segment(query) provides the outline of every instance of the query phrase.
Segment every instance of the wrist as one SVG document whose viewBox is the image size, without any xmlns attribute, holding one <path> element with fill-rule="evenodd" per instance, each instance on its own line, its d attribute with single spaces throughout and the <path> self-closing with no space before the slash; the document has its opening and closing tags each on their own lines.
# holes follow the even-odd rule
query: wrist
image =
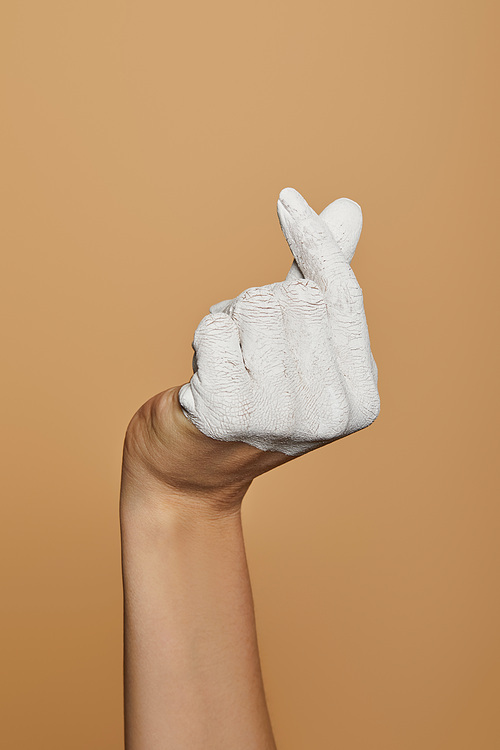
<svg viewBox="0 0 500 750">
<path fill-rule="evenodd" d="M 122 521 L 146 516 L 156 523 L 161 523 L 166 520 L 180 521 L 187 524 L 196 524 L 202 521 L 216 522 L 220 519 L 240 515 L 242 501 L 249 484 L 242 487 L 234 487 L 222 486 L 216 489 L 190 490 L 166 482 L 147 469 L 143 464 L 124 459 L 122 466 L 120 493 L 120 516 Z"/>
<path fill-rule="evenodd" d="M 178 401 L 179 386 L 160 393 L 147 401 L 134 415 L 127 428 L 123 450 L 122 484 L 135 495 L 162 498 L 166 504 L 176 503 L 194 507 L 210 505 L 213 509 L 226 512 L 240 505 L 247 490 L 256 474 L 253 467 L 241 461 L 242 454 L 261 454 L 258 450 L 242 443 L 224 442 L 211 438 L 200 432 L 185 416 Z"/>
</svg>

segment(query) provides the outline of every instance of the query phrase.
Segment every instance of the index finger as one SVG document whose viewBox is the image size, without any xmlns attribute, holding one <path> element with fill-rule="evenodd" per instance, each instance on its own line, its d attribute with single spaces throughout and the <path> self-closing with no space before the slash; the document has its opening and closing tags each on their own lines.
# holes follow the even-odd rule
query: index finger
<svg viewBox="0 0 500 750">
<path fill-rule="evenodd" d="M 344 254 L 325 221 L 315 213 L 298 191 L 291 188 L 286 188 L 281 191 L 278 202 L 278 215 L 282 230 L 303 276 L 315 282 L 328 298 L 334 296 L 339 302 L 347 296 L 350 306 L 354 305 L 362 294 L 353 272 Z"/>
</svg>

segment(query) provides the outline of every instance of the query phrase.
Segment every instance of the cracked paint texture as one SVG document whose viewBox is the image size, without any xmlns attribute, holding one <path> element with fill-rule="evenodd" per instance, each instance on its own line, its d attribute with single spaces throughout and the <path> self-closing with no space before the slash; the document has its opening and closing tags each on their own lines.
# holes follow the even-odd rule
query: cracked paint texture
<svg viewBox="0 0 500 750">
<path fill-rule="evenodd" d="M 285 188 L 280 193 L 277 208 L 280 225 L 295 259 L 284 281 L 247 289 L 235 298 L 213 305 L 196 329 L 193 342 L 193 376 L 179 391 L 179 402 L 184 413 L 201 432 L 221 441 L 241 441 L 265 451 L 278 451 L 291 456 L 297 456 L 370 425 L 379 414 L 378 371 L 371 351 L 361 289 L 350 266 L 362 230 L 362 213 L 359 204 L 347 198 L 338 198 L 318 215 L 294 188 Z"/>
</svg>

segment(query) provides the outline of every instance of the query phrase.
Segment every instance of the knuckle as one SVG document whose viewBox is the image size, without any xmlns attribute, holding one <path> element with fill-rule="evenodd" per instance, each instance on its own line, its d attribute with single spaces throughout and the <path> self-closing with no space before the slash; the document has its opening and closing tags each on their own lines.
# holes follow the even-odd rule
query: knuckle
<svg viewBox="0 0 500 750">
<path fill-rule="evenodd" d="M 272 294 L 268 288 L 269 287 L 263 286 L 260 287 L 256 286 L 247 289 L 242 292 L 237 299 L 242 302 L 251 301 L 257 299 L 266 299 L 272 296 Z"/>
<path fill-rule="evenodd" d="M 287 282 L 283 286 L 283 290 L 287 298 L 295 302 L 305 302 L 311 304 L 322 304 L 326 302 L 324 296 L 318 285 L 310 279 L 303 278 L 305 279 L 297 279 Z"/>
<path fill-rule="evenodd" d="M 217 330 L 227 327 L 229 320 L 228 316 L 222 312 L 216 312 L 207 314 L 202 322 L 206 329 Z"/>
<path fill-rule="evenodd" d="M 267 287 L 251 287 L 240 294 L 236 299 L 234 307 L 234 312 L 237 317 L 243 315 L 250 315 L 252 316 L 275 309 L 277 305 L 274 293 Z"/>
<path fill-rule="evenodd" d="M 215 313 L 208 313 L 200 322 L 194 333 L 193 345 L 196 349 L 205 336 L 219 333 L 217 332 L 227 331 L 230 320 L 229 316 L 226 313 L 219 312 Z"/>
</svg>

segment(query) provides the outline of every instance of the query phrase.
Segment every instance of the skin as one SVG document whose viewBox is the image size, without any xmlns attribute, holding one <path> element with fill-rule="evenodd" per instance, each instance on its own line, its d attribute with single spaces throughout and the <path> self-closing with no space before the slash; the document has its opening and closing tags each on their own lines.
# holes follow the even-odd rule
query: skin
<svg viewBox="0 0 500 750">
<path fill-rule="evenodd" d="M 261 674 L 252 594 L 242 532 L 241 507 L 245 493 L 255 477 L 307 451 L 369 425 L 378 414 L 377 374 L 369 345 L 361 291 L 349 266 L 361 229 L 361 213 L 355 202 L 340 198 L 318 217 L 299 194 L 289 188 L 281 192 L 278 207 L 280 222 L 296 260 L 284 282 L 252 290 L 219 305 L 202 321 L 194 337 L 195 371 L 190 383 L 167 389 L 147 401 L 130 420 L 124 442 L 120 498 L 124 608 L 125 750 L 276 750 Z"/>
</svg>

